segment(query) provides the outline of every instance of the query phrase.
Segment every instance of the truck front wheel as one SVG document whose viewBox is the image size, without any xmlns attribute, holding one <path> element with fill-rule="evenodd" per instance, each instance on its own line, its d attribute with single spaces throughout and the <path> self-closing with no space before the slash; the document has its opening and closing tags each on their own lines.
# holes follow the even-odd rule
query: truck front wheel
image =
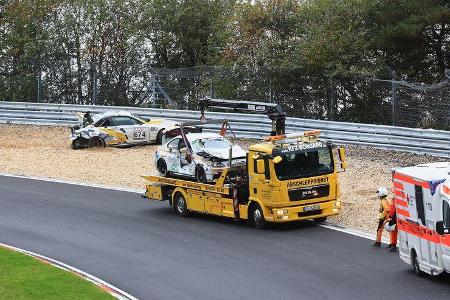
<svg viewBox="0 0 450 300">
<path fill-rule="evenodd" d="M 178 216 L 186 217 L 188 214 L 187 206 L 186 201 L 183 195 L 179 192 L 177 192 L 174 197 L 173 200 L 173 207 L 175 214 L 180 215 Z"/>
<path fill-rule="evenodd" d="M 256 229 L 263 229 L 265 226 L 266 221 L 265 221 L 263 212 L 259 204 L 254 204 L 251 213 L 251 220 Z"/>
</svg>

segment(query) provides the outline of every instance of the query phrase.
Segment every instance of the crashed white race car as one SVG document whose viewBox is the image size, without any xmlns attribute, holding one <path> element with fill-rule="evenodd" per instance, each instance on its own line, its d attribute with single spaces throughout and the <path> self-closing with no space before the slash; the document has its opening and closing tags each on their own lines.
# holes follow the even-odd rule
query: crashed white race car
<svg viewBox="0 0 450 300">
<path fill-rule="evenodd" d="M 219 177 L 225 167 L 229 167 L 230 159 L 230 152 L 232 157 L 231 161 L 232 165 L 245 164 L 246 158 L 246 153 L 239 145 L 234 145 L 225 138 L 218 134 L 212 133 L 189 133 L 185 135 L 189 145 L 186 145 L 185 141 L 181 136 L 177 136 L 158 148 L 155 154 L 155 159 L 158 172 L 163 176 L 174 176 L 187 177 L 203 183 L 210 182 Z M 191 148 L 191 154 L 187 147 Z"/>
<path fill-rule="evenodd" d="M 158 119 L 146 120 L 127 111 L 110 111 L 104 113 L 93 115 L 86 113 L 79 114 L 79 123 L 71 128 L 72 133 L 70 137 L 73 149 L 77 149 L 91 147 L 118 146 L 126 146 L 153 143 L 161 144 L 163 139 L 164 134 L 167 130 L 171 130 L 177 127 L 177 123 L 173 121 Z"/>
</svg>

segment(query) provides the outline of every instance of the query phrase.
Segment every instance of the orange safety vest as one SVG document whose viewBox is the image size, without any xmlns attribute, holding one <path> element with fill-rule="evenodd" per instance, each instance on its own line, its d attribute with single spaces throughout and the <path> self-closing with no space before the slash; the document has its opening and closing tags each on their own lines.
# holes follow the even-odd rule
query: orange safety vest
<svg viewBox="0 0 450 300">
<path fill-rule="evenodd" d="M 389 207 L 390 205 L 387 199 L 386 198 L 382 198 L 380 202 L 380 208 L 379 213 L 380 211 L 379 218 L 380 220 L 387 219 L 389 216 Z"/>
</svg>

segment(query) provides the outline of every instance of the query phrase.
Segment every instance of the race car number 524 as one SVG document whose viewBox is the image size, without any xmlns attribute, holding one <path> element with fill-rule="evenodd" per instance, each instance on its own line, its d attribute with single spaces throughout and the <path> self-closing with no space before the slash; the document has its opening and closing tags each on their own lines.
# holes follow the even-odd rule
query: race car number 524
<svg viewBox="0 0 450 300">
<path fill-rule="evenodd" d="M 138 128 L 134 128 L 133 135 L 134 139 L 145 139 L 145 128 L 143 127 L 136 127 Z"/>
</svg>

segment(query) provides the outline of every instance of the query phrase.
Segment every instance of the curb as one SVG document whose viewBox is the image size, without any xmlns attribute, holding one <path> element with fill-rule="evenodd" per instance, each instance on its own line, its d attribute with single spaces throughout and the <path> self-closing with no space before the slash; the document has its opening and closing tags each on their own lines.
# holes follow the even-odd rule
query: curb
<svg viewBox="0 0 450 300">
<path fill-rule="evenodd" d="M 9 245 L 0 243 L 0 247 L 24 254 L 35 258 L 43 262 L 72 273 L 80 277 L 93 283 L 100 288 L 110 294 L 114 297 L 120 300 L 137 300 L 137 298 L 110 284 L 90 274 L 78 269 L 74 267 L 59 261 L 36 253 Z"/>
</svg>

